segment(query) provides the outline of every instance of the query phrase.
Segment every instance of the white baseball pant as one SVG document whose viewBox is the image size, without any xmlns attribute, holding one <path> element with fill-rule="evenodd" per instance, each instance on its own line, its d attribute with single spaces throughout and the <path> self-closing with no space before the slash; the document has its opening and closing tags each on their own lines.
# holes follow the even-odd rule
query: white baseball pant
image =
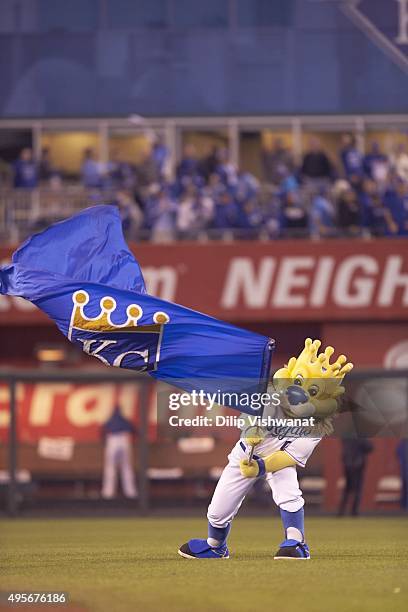
<svg viewBox="0 0 408 612">
<path fill-rule="evenodd" d="M 132 463 L 132 444 L 130 435 L 126 432 L 107 434 L 105 446 L 104 467 L 103 474 L 102 497 L 106 499 L 111 499 L 116 495 L 117 489 L 118 472 L 120 472 L 121 482 L 124 494 L 128 498 L 137 498 L 137 491 Z"/>
<path fill-rule="evenodd" d="M 222 528 L 227 526 L 234 518 L 247 494 L 253 486 L 256 480 L 255 478 L 246 478 L 241 475 L 239 464 L 241 460 L 247 458 L 249 450 L 241 439 L 234 447 L 228 457 L 229 462 L 223 471 L 215 490 L 208 509 L 207 518 L 214 527 Z M 271 489 L 274 502 L 282 509 L 291 512 L 295 512 L 304 506 L 304 500 L 298 482 L 296 466 L 291 466 L 273 473 L 267 473 L 266 479 Z M 263 451 L 261 456 L 265 456 L 281 448 L 286 444 L 285 451 L 293 457 L 298 465 L 304 466 L 311 453 L 321 439 L 315 438 L 298 438 L 290 440 L 279 440 L 275 438 L 269 438 L 255 449 Z"/>
</svg>

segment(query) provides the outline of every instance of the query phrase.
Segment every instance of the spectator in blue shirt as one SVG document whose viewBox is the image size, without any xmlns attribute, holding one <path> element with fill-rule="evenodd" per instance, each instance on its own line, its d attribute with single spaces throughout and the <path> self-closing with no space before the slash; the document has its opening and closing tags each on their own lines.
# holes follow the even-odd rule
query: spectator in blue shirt
<svg viewBox="0 0 408 612">
<path fill-rule="evenodd" d="M 18 160 L 14 164 L 14 188 L 31 189 L 36 188 L 38 184 L 38 168 L 33 156 L 32 148 L 24 148 L 21 152 Z"/>
<path fill-rule="evenodd" d="M 373 142 L 369 152 L 364 156 L 363 165 L 364 171 L 367 177 L 377 182 L 382 183 L 386 180 L 389 166 L 387 155 L 381 152 L 378 142 Z"/>
<path fill-rule="evenodd" d="M 116 189 L 132 189 L 135 184 L 135 172 L 131 165 L 123 159 L 122 153 L 118 150 L 114 150 L 111 155 L 111 159 L 108 164 L 108 176 L 110 184 Z"/>
<path fill-rule="evenodd" d="M 151 230 L 152 234 L 152 240 L 156 242 L 165 242 L 173 240 L 175 236 L 177 205 L 167 190 L 164 187 L 154 186 L 155 193 L 152 193 L 146 203 L 145 212 L 146 210 L 146 227 Z"/>
<path fill-rule="evenodd" d="M 377 193 L 377 184 L 372 180 L 367 178 L 362 182 L 361 189 L 359 194 L 359 198 L 361 213 L 361 223 L 364 228 L 368 228 L 368 219 L 369 211 L 371 207 L 373 198 Z"/>
<path fill-rule="evenodd" d="M 233 163 L 229 159 L 228 154 L 228 150 L 225 146 L 217 150 L 217 165 L 215 171 L 220 177 L 222 182 L 226 185 L 231 188 L 235 188 L 237 184 L 237 170 Z"/>
<path fill-rule="evenodd" d="M 235 233 L 236 237 L 240 239 L 254 239 L 258 238 L 260 230 L 263 224 L 263 212 L 256 197 L 255 197 L 242 202 L 238 203 L 237 225 L 238 229 Z"/>
<path fill-rule="evenodd" d="M 94 152 L 91 148 L 87 148 L 84 152 L 83 160 L 81 168 L 81 174 L 83 185 L 87 188 L 93 189 L 94 188 L 100 188 L 102 185 L 102 176 L 101 167 L 99 163 L 95 160 Z"/>
<path fill-rule="evenodd" d="M 294 165 L 292 156 L 289 150 L 285 147 L 281 138 L 276 138 L 271 146 L 265 146 L 262 151 L 262 162 L 264 178 L 266 182 L 279 186 L 281 183 L 284 177 L 293 173 Z"/>
<path fill-rule="evenodd" d="M 179 199 L 177 206 L 176 226 L 178 231 L 178 238 L 183 239 L 196 239 L 201 229 L 203 229 L 204 221 L 201 214 L 201 203 L 198 191 L 194 184 L 190 182 Z"/>
<path fill-rule="evenodd" d="M 160 177 L 163 177 L 167 160 L 169 153 L 168 149 L 164 142 L 163 136 L 158 135 L 155 140 L 153 144 L 152 151 L 152 157 L 158 169 Z"/>
<path fill-rule="evenodd" d="M 286 193 L 290 191 L 294 191 L 295 192 L 299 190 L 299 182 L 295 175 L 292 173 L 286 173 L 288 174 L 283 173 L 282 179 L 280 187 L 281 187 L 282 193 Z"/>
<path fill-rule="evenodd" d="M 221 195 L 225 193 L 227 187 L 222 183 L 221 178 L 218 174 L 214 173 L 209 176 L 208 182 L 203 191 L 211 198 L 216 201 Z"/>
<path fill-rule="evenodd" d="M 398 232 L 398 227 L 394 220 L 390 211 L 384 204 L 379 194 L 374 194 L 371 199 L 370 204 L 366 212 L 366 224 L 372 236 L 377 237 L 382 237 L 396 235 Z"/>
<path fill-rule="evenodd" d="M 310 216 L 312 236 L 324 238 L 327 237 L 332 237 L 336 235 L 336 229 L 335 224 L 336 218 L 334 205 L 328 196 L 327 190 L 323 189 L 312 201 L 311 214 Z"/>
<path fill-rule="evenodd" d="M 278 238 L 280 234 L 280 223 L 281 219 L 280 215 L 281 203 L 279 196 L 275 193 L 270 193 L 268 195 L 263 203 L 263 230 L 265 231 L 269 238 L 274 239 Z"/>
<path fill-rule="evenodd" d="M 239 209 L 237 204 L 230 193 L 226 189 L 215 202 L 213 225 L 215 229 L 224 230 L 237 227 L 238 223 Z"/>
<path fill-rule="evenodd" d="M 345 134 L 342 138 L 342 143 L 343 145 L 340 154 L 345 176 L 349 180 L 354 184 L 363 175 L 363 157 L 359 150 L 357 149 L 355 137 L 349 134 Z"/>
<path fill-rule="evenodd" d="M 176 172 L 177 178 L 180 183 L 184 183 L 184 178 L 191 178 L 198 174 L 199 161 L 197 157 L 195 146 L 191 144 L 188 144 L 184 147 L 183 156 L 180 162 L 177 167 Z"/>
<path fill-rule="evenodd" d="M 398 227 L 398 236 L 408 236 L 408 183 L 399 180 L 395 188 L 389 190 L 385 193 L 384 200 L 385 205 L 389 210 L 395 223 Z"/>
<path fill-rule="evenodd" d="M 245 202 L 255 197 L 259 189 L 259 182 L 251 173 L 240 170 L 237 174 L 237 180 L 236 184 L 233 189 L 234 191 L 235 197 L 238 202 Z"/>
</svg>

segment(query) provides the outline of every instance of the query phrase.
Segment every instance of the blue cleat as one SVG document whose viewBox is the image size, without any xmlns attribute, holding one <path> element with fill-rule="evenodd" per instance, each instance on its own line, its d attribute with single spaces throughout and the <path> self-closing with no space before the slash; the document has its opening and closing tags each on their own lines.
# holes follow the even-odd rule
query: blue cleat
<svg viewBox="0 0 408 612">
<path fill-rule="evenodd" d="M 282 542 L 279 549 L 275 555 L 273 559 L 288 559 L 303 560 L 310 559 L 310 553 L 308 545 L 306 543 L 291 539 L 287 539 Z"/>
<path fill-rule="evenodd" d="M 182 545 L 178 551 L 179 555 L 185 558 L 192 559 L 198 558 L 201 559 L 205 558 L 212 559 L 229 559 L 229 550 L 225 544 L 215 548 L 210 547 L 206 539 L 192 539 Z"/>
</svg>

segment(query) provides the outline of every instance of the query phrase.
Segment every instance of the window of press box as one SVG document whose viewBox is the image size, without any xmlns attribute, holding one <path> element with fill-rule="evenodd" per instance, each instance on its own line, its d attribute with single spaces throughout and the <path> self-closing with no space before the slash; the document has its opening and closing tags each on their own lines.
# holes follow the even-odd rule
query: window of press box
<svg viewBox="0 0 408 612">
<path fill-rule="evenodd" d="M 125 162 L 132 165 L 143 163 L 150 154 L 152 149 L 153 143 L 159 136 L 153 132 L 139 131 L 134 131 L 127 129 L 112 129 L 109 134 L 109 160 Z"/>
<path fill-rule="evenodd" d="M 0 128 L 0 164 L 9 164 L 15 161 L 18 157 L 22 149 L 27 148 L 32 148 L 32 130 L 8 129 Z"/>
<path fill-rule="evenodd" d="M 386 155 L 392 160 L 404 149 L 408 151 L 408 130 L 398 126 L 392 127 L 386 125 L 370 126 L 366 126 L 365 131 L 358 134 L 353 126 L 344 124 L 344 125 L 335 130 L 314 129 L 310 127 L 305 127 L 302 132 L 302 150 L 303 154 L 307 152 L 314 147 L 320 147 L 329 157 L 334 166 L 341 174 L 343 170 L 341 159 L 341 152 L 344 147 L 349 145 L 349 135 L 354 138 L 355 146 L 364 154 L 377 153 Z"/>
<path fill-rule="evenodd" d="M 355 136 L 354 131 L 347 126 L 342 130 L 337 130 L 329 131 L 310 128 L 305 128 L 302 134 L 302 155 L 303 155 L 316 148 L 323 150 L 329 158 L 333 166 L 341 171 L 340 153 L 343 146 L 343 140 L 346 135 L 350 135 Z"/>
<path fill-rule="evenodd" d="M 166 0 L 148 0 L 148 2 L 143 2 L 135 0 L 108 0 L 107 7 L 108 23 L 110 28 L 130 28 L 134 27 L 161 28 L 165 27 L 167 22 L 167 11 Z"/>
<path fill-rule="evenodd" d="M 226 130 L 202 130 L 186 129 L 181 132 L 181 149 L 180 156 L 183 157 L 192 156 L 196 157 L 202 162 L 221 152 L 225 152 L 228 156 L 228 145 L 229 147 L 227 132 Z"/>
<path fill-rule="evenodd" d="M 239 152 L 240 168 L 246 172 L 250 172 L 260 180 L 269 183 L 280 182 L 273 175 L 273 170 L 277 164 L 272 161 L 278 158 L 291 161 L 293 157 L 292 149 L 293 145 L 292 138 L 292 134 L 289 126 L 273 129 L 275 130 L 267 129 L 255 131 L 245 130 L 240 131 Z M 280 168 L 284 162 L 281 160 Z"/>
<path fill-rule="evenodd" d="M 90 154 L 98 163 L 100 151 L 100 143 L 98 133 L 90 131 L 62 131 L 46 131 L 42 134 L 41 143 L 42 150 L 46 152 L 49 157 L 49 161 L 53 168 L 62 178 L 76 180 L 79 178 L 82 164 L 86 155 Z"/>
<path fill-rule="evenodd" d="M 372 127 L 368 126 L 365 135 L 365 152 L 370 153 L 375 148 L 390 157 L 392 161 L 403 149 L 408 154 L 408 126 L 391 128 L 388 126 L 380 125 L 377 127 Z"/>
</svg>

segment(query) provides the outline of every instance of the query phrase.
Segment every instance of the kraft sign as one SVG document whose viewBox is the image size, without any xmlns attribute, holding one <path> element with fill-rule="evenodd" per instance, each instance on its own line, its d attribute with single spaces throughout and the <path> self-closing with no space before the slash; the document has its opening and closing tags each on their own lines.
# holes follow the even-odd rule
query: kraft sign
<svg viewBox="0 0 408 612">
<path fill-rule="evenodd" d="M 341 0 L 341 9 L 351 21 L 387 55 L 406 72 L 408 72 L 408 0 Z"/>
<path fill-rule="evenodd" d="M 363 241 L 356 240 L 308 241 L 280 241 L 265 243 L 239 242 L 235 243 L 146 245 L 135 245 L 134 252 L 141 264 L 149 293 L 233 322 L 254 321 L 276 321 L 377 320 L 408 320 L 408 241 L 403 239 Z M 20 299 L 0 296 L 0 325 L 40 323 L 50 324 L 49 320 L 29 304 Z M 0 257 L 10 256 L 11 251 L 0 250 Z"/>
<path fill-rule="evenodd" d="M 138 427 L 139 417 L 139 395 L 135 385 L 121 384 L 80 385 L 61 383 L 17 384 L 17 399 L 19 411 L 18 428 L 19 440 L 23 442 L 35 442 L 45 436 L 57 437 L 68 436 L 78 441 L 101 442 L 102 427 L 110 417 L 115 406 L 119 405 L 123 414 Z M 9 410 L 9 392 L 6 386 L 0 384 L 0 442 L 7 442 L 10 415 Z M 153 389 L 149 392 L 148 422 L 150 440 L 156 435 L 157 411 L 157 399 Z"/>
</svg>

